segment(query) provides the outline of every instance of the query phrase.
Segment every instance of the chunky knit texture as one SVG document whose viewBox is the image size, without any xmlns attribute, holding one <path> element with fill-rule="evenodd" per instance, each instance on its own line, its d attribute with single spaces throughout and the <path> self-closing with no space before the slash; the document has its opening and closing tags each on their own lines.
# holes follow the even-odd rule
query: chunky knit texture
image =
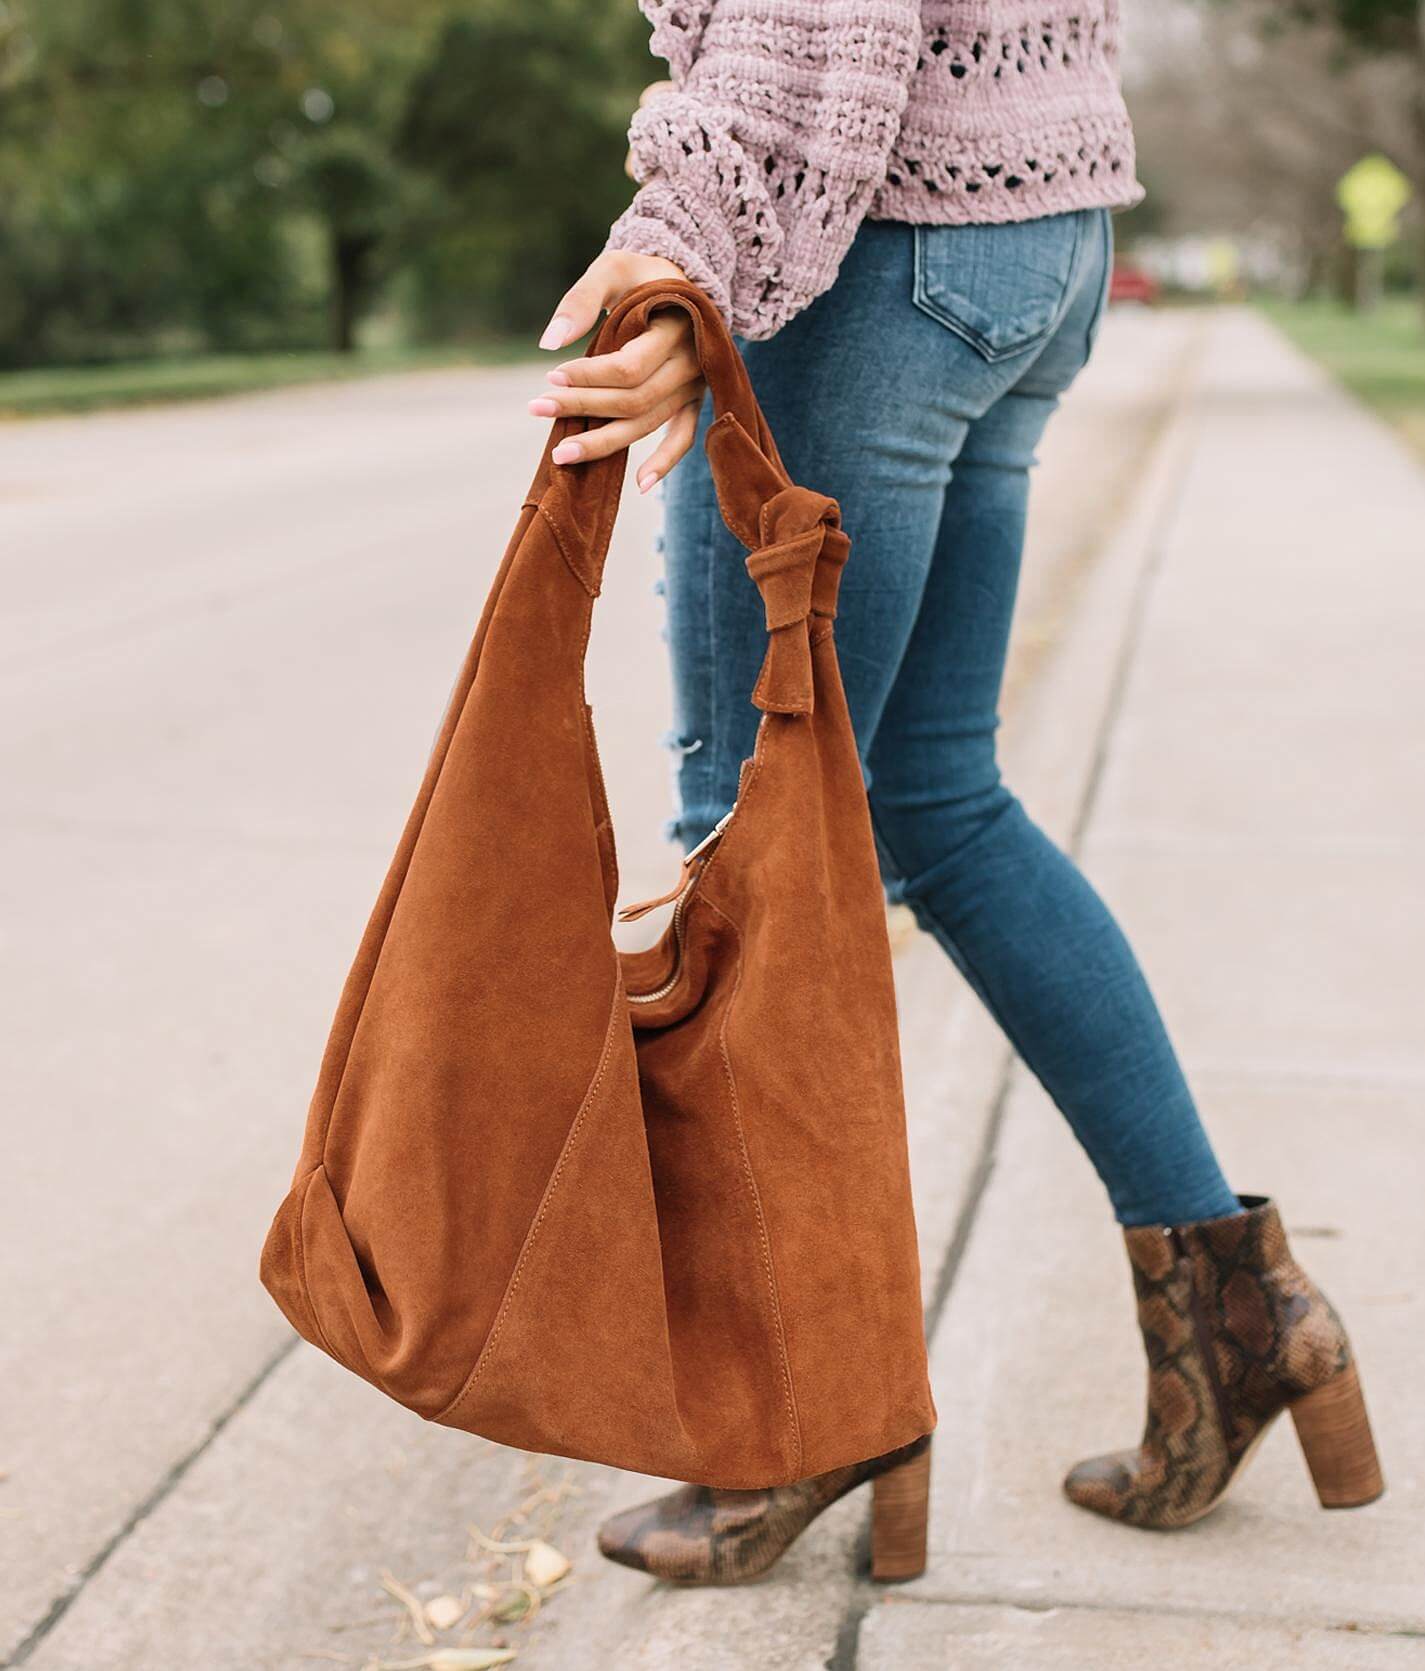
<svg viewBox="0 0 1425 1671">
<path fill-rule="evenodd" d="M 811 0 L 639 0 L 653 27 L 652 50 L 667 60 L 676 88 L 636 114 L 630 136 L 639 192 L 611 232 L 607 245 L 676 261 L 709 294 L 737 332 L 753 340 L 770 336 L 830 285 L 863 218 L 930 224 L 1009 222 L 1082 208 L 1129 206 L 1143 196 L 1135 177 L 1133 136 L 1118 84 L 1118 0 Z"/>
</svg>

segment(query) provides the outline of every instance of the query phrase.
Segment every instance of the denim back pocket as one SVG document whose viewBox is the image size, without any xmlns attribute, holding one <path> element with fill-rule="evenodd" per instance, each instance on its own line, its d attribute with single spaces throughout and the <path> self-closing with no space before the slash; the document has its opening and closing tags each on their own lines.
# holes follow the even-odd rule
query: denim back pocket
<svg viewBox="0 0 1425 1671">
<path fill-rule="evenodd" d="M 965 339 L 989 362 L 1000 361 L 1034 346 L 1051 333 L 1069 300 L 1085 215 L 1075 212 L 1020 223 L 914 227 L 914 305 Z"/>
</svg>

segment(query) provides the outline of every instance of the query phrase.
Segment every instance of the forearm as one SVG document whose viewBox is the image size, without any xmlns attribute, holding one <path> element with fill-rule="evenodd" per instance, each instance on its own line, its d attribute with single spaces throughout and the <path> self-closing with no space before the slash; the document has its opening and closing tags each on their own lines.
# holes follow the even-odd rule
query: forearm
<svg viewBox="0 0 1425 1671">
<path fill-rule="evenodd" d="M 610 233 L 609 246 L 673 260 L 710 294 L 738 333 L 753 338 L 770 336 L 830 284 L 886 170 L 919 49 L 919 0 L 714 0 L 674 33 L 662 0 L 643 0 L 655 25 L 654 48 L 667 53 L 679 87 L 637 112 L 630 135 L 634 173 L 645 184 Z"/>
</svg>

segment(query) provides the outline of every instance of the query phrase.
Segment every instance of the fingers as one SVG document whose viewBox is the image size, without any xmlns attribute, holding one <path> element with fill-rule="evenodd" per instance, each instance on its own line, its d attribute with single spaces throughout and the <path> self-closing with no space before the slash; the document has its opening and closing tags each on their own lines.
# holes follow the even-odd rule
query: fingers
<svg viewBox="0 0 1425 1671">
<path fill-rule="evenodd" d="M 551 390 L 530 402 L 530 413 L 537 418 L 648 418 L 689 403 L 703 396 L 702 369 L 693 350 L 692 329 L 685 314 L 661 314 L 642 332 L 615 353 L 574 360 L 550 373 Z"/>
<path fill-rule="evenodd" d="M 697 361 L 692 345 L 690 321 L 681 311 L 655 315 L 647 329 L 613 353 L 585 357 L 562 364 L 547 374 L 549 382 L 559 388 L 631 390 L 645 383 L 663 364 L 677 364 L 685 378 L 697 373 Z M 561 396 L 562 410 L 580 410 L 577 406 L 568 405 Z"/>
<path fill-rule="evenodd" d="M 701 383 L 701 369 L 689 343 L 658 329 L 656 325 L 616 353 L 573 363 L 548 374 L 552 389 L 528 403 L 533 416 L 547 418 L 566 416 L 632 417 L 662 405 L 672 395 L 684 390 L 683 399 L 693 398 L 692 385 Z"/>
<path fill-rule="evenodd" d="M 580 338 L 595 326 L 604 308 L 617 292 L 612 257 L 605 255 L 595 260 L 580 279 L 561 298 L 539 341 L 538 347 L 548 350 L 559 349 Z"/>
<path fill-rule="evenodd" d="M 609 456 L 628 447 L 651 433 L 686 409 L 696 412 L 696 408 L 680 393 L 647 412 L 633 417 L 612 420 L 575 437 L 567 438 L 554 448 L 550 459 L 557 465 L 578 464 Z"/>
<path fill-rule="evenodd" d="M 635 390 L 598 389 L 558 391 L 532 399 L 527 407 L 532 416 L 548 419 L 575 416 L 599 418 L 635 418 L 657 410 L 665 410 L 671 397 L 682 403 L 699 397 L 704 386 L 700 376 L 670 362 Z"/>
<path fill-rule="evenodd" d="M 586 334 L 597 322 L 602 311 L 640 283 L 656 278 L 684 278 L 683 272 L 675 263 L 659 257 L 642 256 L 632 252 L 614 249 L 601 254 L 561 299 L 539 340 L 540 349 L 554 350 L 567 346 Z"/>
<path fill-rule="evenodd" d="M 698 403 L 692 402 L 681 408 L 669 422 L 662 438 L 654 451 L 638 470 L 636 480 L 640 493 L 647 494 L 691 448 L 695 440 L 698 415 Z"/>
<path fill-rule="evenodd" d="M 643 332 L 615 352 L 571 361 L 548 373 L 551 390 L 529 403 L 530 413 L 541 418 L 580 417 L 603 420 L 581 434 L 561 441 L 550 456 L 556 465 L 578 464 L 614 455 L 668 423 L 669 431 L 638 476 L 645 492 L 689 449 L 704 387 L 691 320 L 680 310 L 656 314 Z M 563 298 L 539 342 L 545 349 L 565 346 L 594 327 L 601 312 L 638 284 L 651 279 L 684 278 L 681 268 L 662 258 L 613 249 L 600 256 Z"/>
</svg>

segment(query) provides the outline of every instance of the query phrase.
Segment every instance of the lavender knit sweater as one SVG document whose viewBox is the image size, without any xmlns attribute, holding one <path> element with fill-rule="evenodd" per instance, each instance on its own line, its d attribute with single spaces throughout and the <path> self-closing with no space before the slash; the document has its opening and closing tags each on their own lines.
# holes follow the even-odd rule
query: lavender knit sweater
<svg viewBox="0 0 1425 1671">
<path fill-rule="evenodd" d="M 676 88 L 635 115 L 630 136 L 639 192 L 611 231 L 607 247 L 666 257 L 706 289 L 740 335 L 768 338 L 830 285 L 863 218 L 930 224 L 1019 221 L 1080 208 L 1127 206 L 1139 200 L 1132 133 L 1117 81 L 1118 0 L 687 0 L 638 0 L 653 26 L 652 50 L 667 59 Z"/>
</svg>

